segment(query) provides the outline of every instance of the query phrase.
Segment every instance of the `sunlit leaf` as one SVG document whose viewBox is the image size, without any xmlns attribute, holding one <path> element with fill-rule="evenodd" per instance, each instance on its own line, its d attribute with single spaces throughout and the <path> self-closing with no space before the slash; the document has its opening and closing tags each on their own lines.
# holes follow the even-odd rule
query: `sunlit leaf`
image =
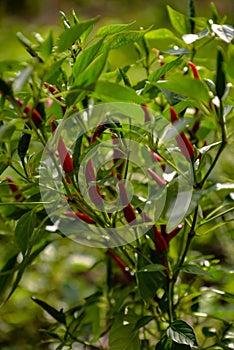
<svg viewBox="0 0 234 350">
<path fill-rule="evenodd" d="M 135 21 L 128 24 L 113 24 L 105 26 L 102 27 L 98 29 L 95 35 L 98 37 L 106 37 L 106 36 L 115 34 L 123 31 L 131 27 L 135 22 Z"/>
<path fill-rule="evenodd" d="M 97 22 L 99 20 L 99 16 L 95 18 L 91 19 L 77 24 L 72 26 L 61 34 L 58 41 L 58 49 L 57 47 L 58 52 L 62 52 L 72 47 L 72 46 L 88 28 L 93 26 L 93 24 Z"/>
<path fill-rule="evenodd" d="M 167 332 L 167 336 L 175 342 L 180 344 L 187 345 L 193 347 L 197 347 L 197 343 L 194 331 L 192 327 L 184 321 L 182 320 L 176 320 L 168 327 Z"/>
<path fill-rule="evenodd" d="M 184 34 L 189 32 L 190 27 L 188 18 L 186 16 L 179 12 L 175 10 L 170 6 L 168 4 L 167 9 L 169 15 L 170 21 L 172 25 L 180 34 Z"/>
</svg>

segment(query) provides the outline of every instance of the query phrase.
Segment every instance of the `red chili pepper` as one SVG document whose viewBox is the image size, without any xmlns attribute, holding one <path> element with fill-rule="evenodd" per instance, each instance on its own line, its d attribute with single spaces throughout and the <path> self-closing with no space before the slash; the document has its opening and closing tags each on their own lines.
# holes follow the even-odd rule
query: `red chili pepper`
<svg viewBox="0 0 234 350">
<path fill-rule="evenodd" d="M 65 173 L 68 174 L 72 173 L 74 171 L 74 167 L 71 156 L 70 155 L 68 152 L 66 147 L 63 141 L 61 136 L 59 137 L 58 148 L 58 153 L 62 167 Z"/>
<path fill-rule="evenodd" d="M 98 207 L 102 206 L 102 200 L 103 196 L 102 196 L 98 187 L 98 186 L 88 184 L 91 182 L 96 182 L 96 176 L 95 176 L 93 160 L 91 159 L 90 159 L 87 164 L 85 168 L 85 172 L 86 182 L 88 186 L 88 190 L 90 198 L 94 204 Z"/>
<path fill-rule="evenodd" d="M 28 114 L 31 113 L 31 120 L 32 120 L 36 127 L 38 127 L 42 124 L 44 120 L 40 113 L 35 109 L 31 112 L 32 108 L 32 107 L 28 105 L 24 108 L 24 112 L 26 115 L 30 115 Z M 23 101 L 16 97 L 15 100 L 18 104 L 21 107 L 24 103 Z"/>
<path fill-rule="evenodd" d="M 174 237 L 175 237 L 182 228 L 184 226 L 183 224 L 179 224 L 178 226 L 167 235 L 167 242 L 168 242 Z"/>
<path fill-rule="evenodd" d="M 164 163 L 164 162 L 163 158 L 158 155 L 158 154 L 151 150 L 150 153 L 151 151 L 152 158 L 153 160 L 160 163 Z M 166 164 L 161 164 L 161 167 L 164 172 L 166 169 Z"/>
<path fill-rule="evenodd" d="M 188 64 L 191 68 L 192 69 L 194 78 L 200 80 L 200 78 L 197 68 L 193 62 L 189 61 Z"/>
<path fill-rule="evenodd" d="M 148 172 L 155 181 L 156 181 L 159 186 L 166 185 L 166 181 L 164 180 L 159 176 L 150 168 L 147 169 Z"/>
<path fill-rule="evenodd" d="M 194 156 L 195 151 L 194 150 L 193 146 L 187 137 L 184 133 L 185 132 L 181 132 L 179 136 L 176 137 L 176 140 L 179 147 L 181 151 L 188 160 L 191 160 Z M 170 112 L 171 120 L 172 124 L 176 123 L 179 119 L 179 118 L 176 112 L 173 107 L 170 107 Z"/>
<path fill-rule="evenodd" d="M 119 185 L 120 197 L 122 205 L 124 205 L 123 211 L 125 218 L 129 224 L 133 224 L 131 223 L 136 219 L 136 215 L 132 206 L 129 201 L 129 199 L 123 182 L 121 178 L 120 174 L 118 174 L 117 177 L 119 180 L 118 187 Z"/>
<path fill-rule="evenodd" d="M 151 117 L 148 109 L 148 105 L 146 104 L 142 104 L 141 107 L 143 109 L 145 117 L 145 120 L 143 121 L 147 122 L 151 121 Z"/>
<path fill-rule="evenodd" d="M 175 237 L 184 225 L 183 223 L 181 224 L 180 224 L 173 230 L 169 233 L 166 232 L 166 225 L 161 225 L 160 228 L 161 226 L 161 231 L 163 236 L 165 240 L 169 243 L 171 239 Z"/>
<path fill-rule="evenodd" d="M 129 281 L 132 281 L 132 276 L 130 274 L 129 269 L 125 263 L 110 249 L 108 249 L 107 254 L 108 252 L 108 256 L 109 254 L 121 269 Z"/>
<path fill-rule="evenodd" d="M 116 169 L 117 169 L 117 171 L 121 172 L 123 170 L 124 166 L 124 153 L 121 151 L 115 148 L 114 147 L 113 156 L 113 161 L 115 165 L 119 160 L 119 159 L 123 159 L 123 161 L 118 165 Z M 114 135 L 112 135 L 113 144 L 116 146 L 119 144 L 119 139 Z"/>
<path fill-rule="evenodd" d="M 57 126 L 53 118 L 52 119 L 50 123 L 52 134 L 54 134 L 55 130 L 56 132 Z"/>
<path fill-rule="evenodd" d="M 85 213 L 81 212 L 75 212 L 67 211 L 69 212 L 64 212 L 63 215 L 69 217 L 77 218 L 77 217 L 83 221 L 89 224 L 95 224 L 95 221 L 89 216 Z"/>
<path fill-rule="evenodd" d="M 19 192 L 19 190 L 18 186 L 17 186 L 12 178 L 8 176 L 6 176 L 7 182 L 8 180 L 8 185 L 10 189 L 12 192 L 13 193 L 18 193 L 14 195 L 14 198 L 17 200 L 24 198 L 23 197 L 22 193 Z"/>
<path fill-rule="evenodd" d="M 168 250 L 169 246 L 167 241 L 163 236 L 161 232 L 161 230 L 160 232 L 154 224 L 153 228 L 154 232 L 154 238 L 155 248 L 158 253 L 163 253 Z"/>
</svg>

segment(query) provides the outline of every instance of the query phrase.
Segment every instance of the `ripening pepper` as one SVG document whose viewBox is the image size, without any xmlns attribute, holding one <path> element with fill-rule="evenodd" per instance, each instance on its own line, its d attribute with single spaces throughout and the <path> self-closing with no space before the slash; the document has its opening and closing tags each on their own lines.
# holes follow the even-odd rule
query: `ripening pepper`
<svg viewBox="0 0 234 350">
<path fill-rule="evenodd" d="M 181 132 L 179 136 L 176 137 L 176 140 L 179 147 L 182 153 L 183 153 L 187 160 L 189 160 L 193 159 L 195 151 L 194 152 L 194 148 L 192 144 L 185 134 L 184 132 Z M 175 124 L 179 119 L 179 118 L 176 112 L 173 107 L 170 107 L 170 115 L 172 124 Z"/>
</svg>

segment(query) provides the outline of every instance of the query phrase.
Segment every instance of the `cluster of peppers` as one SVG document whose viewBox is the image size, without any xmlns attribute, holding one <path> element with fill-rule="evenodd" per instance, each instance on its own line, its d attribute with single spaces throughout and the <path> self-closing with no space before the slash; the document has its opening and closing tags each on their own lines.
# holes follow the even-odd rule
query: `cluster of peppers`
<svg viewBox="0 0 234 350">
<path fill-rule="evenodd" d="M 24 106 L 24 102 L 18 98 L 13 98 L 19 107 L 23 107 L 23 112 L 30 120 L 25 123 L 25 132 L 22 133 L 18 144 L 18 153 L 23 165 L 26 154 L 28 150 L 32 134 L 26 131 L 32 128 L 32 122 L 36 128 L 40 128 L 44 121 L 45 116 L 41 112 L 40 108 L 33 108 L 28 105 Z M 124 216 L 127 222 L 132 225 L 136 219 L 136 213 L 129 200 L 125 186 L 122 177 L 122 171 L 124 167 L 124 160 L 119 162 L 123 157 L 123 153 L 115 147 L 113 157 L 113 162 L 119 164 L 116 167 L 120 197 L 124 206 L 123 211 Z M 155 250 L 159 255 L 165 268 L 165 272 L 167 276 L 167 260 L 166 255 L 169 248 L 169 242 L 181 229 L 184 225 L 180 224 L 171 232 L 167 234 L 165 225 L 161 225 L 160 229 L 153 225 Z M 89 184 L 97 182 L 93 162 L 91 158 L 87 164 L 85 173 L 88 190 L 91 201 L 99 208 L 102 204 L 102 200 L 103 196 L 100 192 L 98 186 Z M 72 158 L 67 149 L 61 136 L 58 141 L 57 152 L 67 182 L 70 183 L 70 177 L 74 172 L 74 166 Z M 116 147 L 119 141 L 115 131 L 115 127 L 120 127 L 120 122 L 114 119 L 111 121 L 104 120 L 98 125 L 90 141 L 90 144 L 95 143 L 106 129 L 110 130 L 113 143 Z M 183 131 L 176 138 L 178 146 L 187 160 L 191 160 L 195 157 L 195 152 L 192 144 Z M 89 224 L 95 224 L 94 219 L 86 213 L 81 211 L 73 212 L 65 212 L 64 215 L 80 219 Z M 113 250 L 108 249 L 108 253 L 127 276 L 130 280 L 132 277 L 126 265 L 116 254 Z M 16 200 L 23 200 L 24 196 L 20 192 L 18 187 L 10 177 L 7 177 L 8 185 Z M 166 186 L 167 182 L 157 174 L 150 168 L 147 168 L 148 172 L 152 178 L 160 186 Z M 163 171 L 165 171 L 166 165 L 163 159 L 154 151 L 150 150 L 153 161 L 159 162 Z M 52 95 L 57 94 L 56 98 L 61 102 L 63 102 L 61 97 L 57 88 L 44 82 L 44 85 Z M 170 107 L 170 117 L 173 125 L 180 119 L 173 107 Z M 142 107 L 144 112 L 145 122 L 149 122 L 151 118 L 148 107 L 145 103 Z M 200 79 L 196 66 L 191 62 L 187 63 L 191 68 L 195 79 Z M 50 124 L 52 133 L 54 133 L 57 126 L 55 121 L 52 117 Z M 144 213 L 144 220 L 151 221 Z M 62 105 L 63 111 L 66 112 L 66 106 Z M 164 65 L 161 59 L 160 64 Z"/>
</svg>

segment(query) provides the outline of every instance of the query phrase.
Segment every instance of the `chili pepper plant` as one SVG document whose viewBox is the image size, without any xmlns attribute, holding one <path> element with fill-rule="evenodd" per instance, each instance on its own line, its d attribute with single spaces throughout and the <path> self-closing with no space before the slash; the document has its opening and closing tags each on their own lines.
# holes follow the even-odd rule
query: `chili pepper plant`
<svg viewBox="0 0 234 350">
<path fill-rule="evenodd" d="M 27 305 L 37 310 L 44 326 L 37 329 L 37 340 L 28 340 L 27 349 L 108 349 L 113 350 L 232 349 L 234 344 L 233 235 L 234 184 L 233 171 L 233 113 L 234 51 L 233 44 L 234 28 L 218 15 L 215 5 L 211 4 L 209 18 L 197 17 L 193 0 L 189 2 L 188 14 L 183 14 L 168 5 L 167 9 L 172 29 L 157 28 L 157 23 L 147 28 L 139 28 L 137 23 L 100 25 L 98 17 L 80 21 L 74 11 L 67 15 L 61 12 L 63 28 L 57 36 L 51 30 L 45 38 L 38 33 L 26 37 L 23 33 L 17 33 L 17 37 L 28 53 L 28 59 L 23 61 L 0 61 L 0 195 L 1 251 L 0 294 L 3 312 L 13 303 L 21 288 L 27 288 L 28 274 L 35 269 L 45 251 L 51 248 L 71 244 L 75 250 L 87 248 L 94 261 L 78 278 L 89 279 L 89 273 L 97 276 L 90 289 L 84 290 L 84 297 L 66 301 L 58 296 L 56 300 L 45 299 L 54 286 L 47 284 L 43 293 L 37 284 L 33 294 L 28 293 Z M 118 54 L 132 50 L 126 64 L 118 64 Z M 69 286 L 69 272 L 63 276 Z"/>
</svg>

